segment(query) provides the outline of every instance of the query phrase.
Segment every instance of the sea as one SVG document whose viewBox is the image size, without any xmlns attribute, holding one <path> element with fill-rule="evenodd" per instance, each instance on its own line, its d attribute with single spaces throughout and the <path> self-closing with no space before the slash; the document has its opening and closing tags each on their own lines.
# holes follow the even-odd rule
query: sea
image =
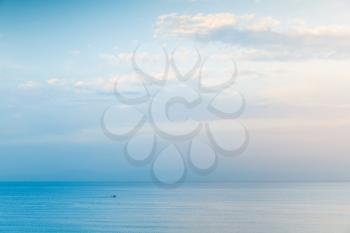
<svg viewBox="0 0 350 233">
<path fill-rule="evenodd" d="M 151 183 L 47 182 L 14 182 L 12 183 L 0 183 L 0 233 L 11 233 L 27 232 L 34 233 L 76 233 L 80 232 L 97 233 L 111 232 L 116 233 L 161 233 L 165 232 L 184 233 L 312 233 L 350 233 L 350 183 L 298 183 L 294 182 L 284 183 L 275 182 L 257 183 L 252 182 L 244 183 L 187 183 L 175 188 L 167 189 Z"/>
</svg>

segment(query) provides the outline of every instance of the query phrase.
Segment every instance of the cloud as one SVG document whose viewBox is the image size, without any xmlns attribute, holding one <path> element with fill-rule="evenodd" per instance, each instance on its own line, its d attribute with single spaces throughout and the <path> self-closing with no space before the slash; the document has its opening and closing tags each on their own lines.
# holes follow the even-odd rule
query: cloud
<svg viewBox="0 0 350 233">
<path fill-rule="evenodd" d="M 23 90 L 29 90 L 38 88 L 41 85 L 37 82 L 33 81 L 29 80 L 31 81 L 26 81 L 22 83 L 20 83 L 17 87 L 18 89 Z"/>
<path fill-rule="evenodd" d="M 156 23 L 155 36 L 160 37 L 166 36 L 191 39 L 203 42 L 220 42 L 232 46 L 238 46 L 245 49 L 254 49 L 259 51 L 254 58 L 275 59 L 292 59 L 315 58 L 334 58 L 341 59 L 350 57 L 350 47 L 348 42 L 350 39 L 350 26 L 342 25 L 332 25 L 310 26 L 300 19 L 294 20 L 291 23 L 283 24 L 279 21 L 269 16 L 263 17 L 258 17 L 254 14 L 236 15 L 229 13 L 182 15 L 173 13 L 159 16 Z"/>
<path fill-rule="evenodd" d="M 165 35 L 203 39 L 208 38 L 217 32 L 224 31 L 236 31 L 234 30 L 244 31 L 259 32 L 270 31 L 280 25 L 279 21 L 268 16 L 266 17 L 257 18 L 254 14 L 236 15 L 229 13 L 204 14 L 188 15 L 179 15 L 175 13 L 168 14 L 159 16 L 156 23 L 155 34 L 157 36 L 161 36 Z"/>
<path fill-rule="evenodd" d="M 54 79 L 56 78 L 52 79 L 48 79 L 47 81 L 47 84 L 52 85 L 57 85 L 59 83 L 59 79 Z"/>
<path fill-rule="evenodd" d="M 178 15 L 175 13 L 171 14 L 163 15 L 159 16 L 156 26 L 156 33 L 161 34 L 166 28 L 170 35 L 179 36 L 177 35 L 184 36 L 201 35 L 209 34 L 210 32 L 219 28 L 230 27 L 238 25 L 238 17 L 232 14 L 226 13 L 222 13 L 203 15 L 204 14 L 190 15 Z"/>
<path fill-rule="evenodd" d="M 88 90 L 101 93 L 110 93 L 112 92 L 114 88 L 114 84 L 116 80 L 117 79 L 113 77 L 111 78 L 99 78 L 84 80 L 79 80 L 74 82 L 73 85 L 74 88 L 80 90 Z"/>
<path fill-rule="evenodd" d="M 348 26 L 341 25 L 325 26 L 316 26 L 312 27 L 308 26 L 307 25 L 304 20 L 300 19 L 294 19 L 292 23 L 290 34 L 296 36 L 319 37 L 323 36 L 340 37 L 349 37 L 350 35 L 350 27 Z"/>
<path fill-rule="evenodd" d="M 140 78 L 132 72 L 123 74 L 104 76 L 89 78 L 76 79 L 64 78 L 56 79 L 58 78 L 53 78 L 45 80 L 35 80 L 23 81 L 17 85 L 17 89 L 22 93 L 26 93 L 35 94 L 39 96 L 45 94 L 45 95 L 49 94 L 51 96 L 56 95 L 58 96 L 63 95 L 68 96 L 68 92 L 72 95 L 85 93 L 86 94 L 103 94 L 101 95 L 109 94 L 113 94 L 115 87 L 116 83 L 118 83 L 118 90 L 125 92 L 131 92 L 139 90 L 140 86 L 143 87 L 140 83 Z"/>
<path fill-rule="evenodd" d="M 100 94 L 113 94 L 115 90 L 115 85 L 118 84 L 118 90 L 123 92 L 133 93 L 143 87 L 138 76 L 132 73 L 128 73 L 130 74 L 115 75 L 108 77 L 102 77 L 98 78 L 86 79 L 77 80 L 68 84 L 70 86 L 79 91 L 85 91 Z"/>
<path fill-rule="evenodd" d="M 103 53 L 99 55 L 99 57 L 100 59 L 105 61 L 109 63 L 110 64 L 114 65 L 115 64 L 119 64 L 120 62 L 120 61 L 117 55 L 113 54 L 111 54 Z"/>
<path fill-rule="evenodd" d="M 258 31 L 256 32 L 263 31 L 269 31 L 276 27 L 280 25 L 280 23 L 279 21 L 274 19 L 271 17 L 263 17 L 257 21 L 252 23 L 252 24 L 247 25 L 247 29 L 251 30 L 252 31 Z"/>
</svg>

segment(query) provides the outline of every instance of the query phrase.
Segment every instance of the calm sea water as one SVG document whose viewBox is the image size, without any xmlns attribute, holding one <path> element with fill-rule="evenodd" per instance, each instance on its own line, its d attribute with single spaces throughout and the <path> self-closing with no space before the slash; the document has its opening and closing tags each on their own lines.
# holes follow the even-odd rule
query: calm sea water
<svg viewBox="0 0 350 233">
<path fill-rule="evenodd" d="M 156 187 L 151 184 L 81 183 L 0 183 L 0 232 L 8 233 L 15 232 L 60 232 L 64 233 L 77 232 L 101 233 L 106 232 L 150 232 L 154 233 L 158 232 L 239 233 L 350 233 L 350 184 L 344 183 L 259 183 L 211 184 L 188 184 L 182 187 L 169 190 Z M 116 194 L 116 198 L 111 197 Z"/>
</svg>

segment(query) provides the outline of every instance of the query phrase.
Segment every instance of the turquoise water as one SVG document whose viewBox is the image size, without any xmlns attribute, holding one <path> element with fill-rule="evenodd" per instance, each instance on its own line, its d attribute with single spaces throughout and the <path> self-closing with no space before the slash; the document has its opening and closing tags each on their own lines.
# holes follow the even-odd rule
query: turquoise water
<svg viewBox="0 0 350 233">
<path fill-rule="evenodd" d="M 161 189 L 151 184 L 85 183 L 0 183 L 0 232 L 8 233 L 15 232 L 60 232 L 64 233 L 77 232 L 101 233 L 106 232 L 175 232 L 222 233 L 226 232 L 235 233 L 350 233 L 350 184 L 344 183 L 260 183 L 210 184 L 187 184 L 177 189 Z M 115 194 L 116 198 L 111 197 Z"/>
</svg>

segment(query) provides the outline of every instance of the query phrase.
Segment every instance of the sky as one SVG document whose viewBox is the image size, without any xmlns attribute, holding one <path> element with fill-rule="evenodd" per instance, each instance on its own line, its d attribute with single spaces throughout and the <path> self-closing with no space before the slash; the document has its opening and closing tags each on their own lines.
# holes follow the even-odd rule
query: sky
<svg viewBox="0 0 350 233">
<path fill-rule="evenodd" d="M 151 163 L 140 166 L 131 163 L 125 158 L 123 144 L 112 140 L 105 135 L 100 125 L 103 112 L 112 105 L 117 107 L 113 129 L 120 130 L 126 127 L 135 115 L 122 108 L 116 101 L 113 89 L 116 80 L 123 80 L 125 94 L 140 94 L 131 62 L 133 49 L 139 47 L 138 60 L 149 73 L 161 75 L 164 64 L 162 46 L 170 51 L 179 47 L 176 59 L 181 70 L 189 70 L 196 58 L 195 47 L 207 61 L 208 84 L 220 82 L 220 77 L 225 77 L 230 73 L 228 59 L 234 59 L 238 67 L 237 88 L 245 95 L 246 107 L 239 120 L 243 122 L 249 133 L 249 145 L 243 153 L 236 157 L 218 156 L 216 169 L 204 176 L 189 169 L 187 176 L 188 181 L 341 181 L 350 180 L 349 134 L 350 130 L 350 95 L 348 89 L 350 85 L 350 2 L 343 0 L 302 1 L 298 0 L 275 1 L 269 0 L 227 1 L 194 0 L 126 1 L 14 1 L 0 0 L 0 181 L 150 181 Z M 135 148 L 140 153 L 147 149 L 147 139 Z M 197 112 L 198 118 L 214 122 L 204 114 Z M 224 106 L 230 106 L 232 100 L 224 100 Z M 220 135 L 227 138 L 227 132 L 221 131 Z M 172 89 L 176 93 L 186 95 L 179 90 Z"/>
</svg>

